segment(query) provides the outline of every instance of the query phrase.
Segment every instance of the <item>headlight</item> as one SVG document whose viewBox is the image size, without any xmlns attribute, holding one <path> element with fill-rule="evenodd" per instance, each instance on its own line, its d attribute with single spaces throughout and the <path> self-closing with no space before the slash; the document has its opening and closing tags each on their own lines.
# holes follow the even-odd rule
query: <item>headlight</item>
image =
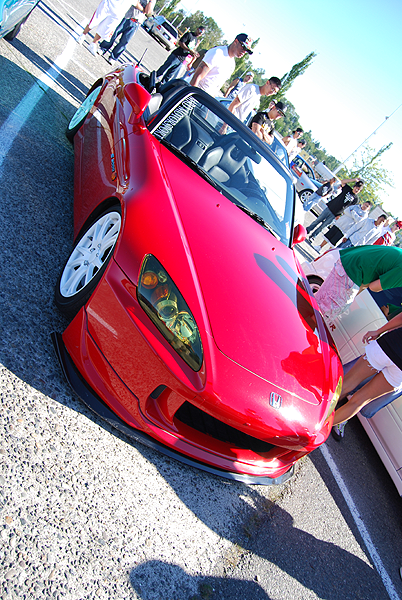
<svg viewBox="0 0 402 600">
<path fill-rule="evenodd" d="M 188 306 L 174 283 L 160 263 L 153 255 L 147 255 L 144 260 L 141 269 L 137 293 L 139 302 L 141 306 L 171 346 L 194 371 L 199 371 L 203 361 L 203 354 L 201 340 L 198 328 L 194 318 Z"/>
<path fill-rule="evenodd" d="M 341 394 L 342 386 L 343 381 L 341 376 L 338 381 L 338 383 L 336 387 L 336 389 L 331 400 L 327 414 L 325 421 L 325 423 L 328 421 L 331 415 L 335 408 Z"/>
</svg>

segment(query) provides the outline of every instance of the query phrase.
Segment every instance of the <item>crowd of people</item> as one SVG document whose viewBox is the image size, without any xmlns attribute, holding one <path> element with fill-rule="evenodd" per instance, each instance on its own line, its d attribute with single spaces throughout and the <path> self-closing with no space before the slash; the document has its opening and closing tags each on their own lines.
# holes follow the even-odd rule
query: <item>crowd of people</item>
<svg viewBox="0 0 402 600">
<path fill-rule="evenodd" d="M 319 254 L 326 245 L 336 248 L 337 259 L 333 269 L 314 297 L 325 319 L 330 321 L 343 312 L 359 292 L 366 288 L 377 294 L 385 290 L 399 290 L 402 304 L 402 249 L 393 246 L 396 232 L 402 228 L 402 222 L 398 220 L 391 224 L 387 215 L 382 214 L 375 218 L 368 216 L 373 205 L 369 200 L 359 204 L 359 194 L 365 188 L 361 178 L 343 179 L 335 192 L 337 180 L 334 176 L 323 183 L 304 204 L 305 212 L 310 211 L 323 199 L 326 203 L 324 210 L 307 228 L 308 242 Z M 255 135 L 268 145 L 272 144 L 276 121 L 287 113 L 285 104 L 272 98 L 267 110 L 258 111 L 261 98 L 275 96 L 281 88 L 280 78 L 273 76 L 261 85 L 254 84 L 254 73 L 250 71 L 229 81 L 236 67 L 235 59 L 252 53 L 253 40 L 245 33 L 239 33 L 229 45 L 215 46 L 201 55 L 196 51 L 206 29 L 201 24 L 194 32 L 188 31 L 179 39 L 177 46 L 155 72 L 155 80 L 161 83 L 186 75 L 189 83 L 216 97 L 222 94 L 221 89 L 228 80 L 225 96 L 231 101 L 228 108 L 239 120 L 246 122 Z M 378 329 L 364 334 L 363 341 L 367 344 L 365 353 L 346 374 L 343 384 L 341 399 L 344 403 L 335 412 L 333 435 L 337 440 L 343 439 L 346 422 L 369 402 L 393 391 L 402 389 L 402 312 Z M 129 41 L 144 19 L 152 15 L 156 0 L 137 0 L 135 4 L 130 0 L 102 0 L 78 41 L 82 43 L 89 31 L 95 28 L 96 32 L 88 47 L 93 56 L 100 52 L 113 65 L 125 50 Z M 298 127 L 282 140 L 291 162 L 306 145 L 302 129 Z M 322 243 L 315 245 L 315 237 L 326 229 Z M 356 387 L 369 377 L 370 381 L 353 393 Z"/>
</svg>

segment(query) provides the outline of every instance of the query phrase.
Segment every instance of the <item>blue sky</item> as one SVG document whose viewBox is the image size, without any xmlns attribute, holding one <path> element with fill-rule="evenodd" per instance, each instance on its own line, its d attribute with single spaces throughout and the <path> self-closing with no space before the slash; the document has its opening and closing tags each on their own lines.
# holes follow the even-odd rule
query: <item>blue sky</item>
<svg viewBox="0 0 402 600">
<path fill-rule="evenodd" d="M 229 42 L 240 32 L 245 32 L 254 39 L 261 37 L 253 57 L 253 66 L 264 68 L 268 76 L 275 75 L 280 77 L 313 50 L 318 55 L 305 74 L 296 81 L 287 96 L 294 105 L 304 128 L 312 131 L 313 136 L 329 152 L 341 160 L 345 159 L 392 113 L 402 104 L 402 38 L 400 30 L 402 21 L 402 0 L 365 0 L 340 0 L 336 2 L 283 0 L 279 3 L 263 0 L 184 0 L 180 6 L 192 11 L 201 10 L 216 20 Z M 388 195 L 383 194 L 384 207 L 402 219 L 402 105 L 367 143 L 376 149 L 392 141 L 394 146 L 385 153 L 381 164 L 392 173 L 395 188 L 386 187 Z"/>
</svg>

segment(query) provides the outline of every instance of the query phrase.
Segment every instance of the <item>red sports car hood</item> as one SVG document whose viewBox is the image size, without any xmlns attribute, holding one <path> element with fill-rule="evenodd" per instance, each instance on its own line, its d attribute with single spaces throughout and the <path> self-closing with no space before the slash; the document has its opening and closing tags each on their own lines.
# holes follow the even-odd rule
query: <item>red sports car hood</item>
<svg viewBox="0 0 402 600">
<path fill-rule="evenodd" d="M 189 177 L 170 177 L 170 183 L 200 282 L 215 342 L 222 353 L 249 371 L 312 404 L 319 404 L 323 397 L 327 398 L 332 381 L 330 355 L 333 351 L 328 344 L 324 327 L 319 315 L 319 327 L 316 320 L 317 314 L 311 306 L 310 297 L 299 274 L 293 251 L 282 243 L 197 175 L 192 173 Z M 165 150 L 161 153 L 168 173 L 176 172 L 172 165 L 167 164 L 178 159 Z M 189 196 L 189 186 L 194 174 L 194 182 Z M 323 335 L 324 341 L 320 338 L 319 329 Z"/>
</svg>

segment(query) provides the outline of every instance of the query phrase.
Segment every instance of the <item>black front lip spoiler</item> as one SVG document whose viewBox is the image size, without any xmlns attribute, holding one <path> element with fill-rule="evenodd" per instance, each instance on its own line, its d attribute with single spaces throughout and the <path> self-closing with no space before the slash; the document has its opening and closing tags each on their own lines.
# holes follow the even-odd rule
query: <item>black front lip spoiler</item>
<svg viewBox="0 0 402 600">
<path fill-rule="evenodd" d="M 79 373 L 67 351 L 60 333 L 52 332 L 51 337 L 55 351 L 65 377 L 74 391 L 88 408 L 113 427 L 130 438 L 185 464 L 217 476 L 247 484 L 268 485 L 276 485 L 283 484 L 294 475 L 294 465 L 282 476 L 275 478 L 248 475 L 216 468 L 190 458 L 158 442 L 146 434 L 128 425 L 113 412 L 95 393 Z"/>
</svg>

